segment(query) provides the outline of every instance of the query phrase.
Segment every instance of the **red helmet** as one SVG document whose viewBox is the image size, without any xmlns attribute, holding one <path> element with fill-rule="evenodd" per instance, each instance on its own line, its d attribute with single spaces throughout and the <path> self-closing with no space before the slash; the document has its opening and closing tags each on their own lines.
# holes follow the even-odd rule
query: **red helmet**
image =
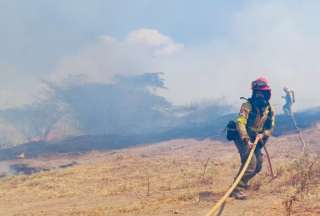
<svg viewBox="0 0 320 216">
<path fill-rule="evenodd" d="M 269 80 L 263 77 L 261 77 L 252 82 L 252 90 L 267 91 L 271 91 L 271 88 L 268 83 L 270 83 L 267 81 Z"/>
</svg>

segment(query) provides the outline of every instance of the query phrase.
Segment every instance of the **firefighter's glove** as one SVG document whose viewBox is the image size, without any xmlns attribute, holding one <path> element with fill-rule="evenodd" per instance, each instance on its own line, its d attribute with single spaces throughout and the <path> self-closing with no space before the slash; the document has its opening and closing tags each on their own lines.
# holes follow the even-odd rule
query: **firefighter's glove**
<svg viewBox="0 0 320 216">
<path fill-rule="evenodd" d="M 256 138 L 260 139 L 259 140 L 259 141 L 263 141 L 265 137 L 266 136 L 262 133 L 263 134 L 257 134 Z"/>
<path fill-rule="evenodd" d="M 250 150 L 253 146 L 253 143 L 249 140 L 251 139 L 245 138 L 243 141 L 248 147 Z"/>
</svg>

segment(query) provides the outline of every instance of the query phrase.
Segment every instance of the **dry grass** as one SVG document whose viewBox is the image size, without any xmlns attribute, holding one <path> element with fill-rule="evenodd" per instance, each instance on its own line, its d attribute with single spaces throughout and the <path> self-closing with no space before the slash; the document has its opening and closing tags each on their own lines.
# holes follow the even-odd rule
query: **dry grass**
<svg viewBox="0 0 320 216">
<path fill-rule="evenodd" d="M 302 205 L 297 202 L 303 202 L 310 201 L 310 199 L 314 198 L 315 193 L 319 189 L 320 181 L 320 165 L 319 156 L 313 157 L 309 155 L 302 155 L 299 159 L 295 160 L 288 168 L 286 171 L 287 173 L 286 177 L 287 179 L 284 185 L 291 189 L 287 197 L 283 202 L 286 210 L 286 215 L 290 216 L 294 213 L 295 205 L 298 205 L 298 212 Z"/>
<path fill-rule="evenodd" d="M 57 169 L 28 176 L 22 176 L 8 177 L 0 179 L 0 215 L 109 215 L 143 215 L 204 215 L 215 201 L 221 197 L 231 183 L 238 169 L 239 157 L 234 146 L 212 141 L 177 140 L 154 145 L 104 153 L 94 152 L 76 157 L 66 156 L 47 159 L 41 158 L 26 162 L 41 164 L 50 163 L 54 166 L 61 161 L 78 161 L 76 166 L 63 169 Z M 312 159 L 308 163 L 309 167 L 302 164 L 296 157 L 300 147 L 294 135 L 282 138 L 272 139 L 269 145 L 277 176 L 274 181 L 270 181 L 265 166 L 262 173 L 253 180 L 249 194 L 249 201 L 243 201 L 229 200 L 223 215 L 286 215 L 290 210 L 290 215 L 316 215 L 320 210 L 319 194 L 320 165 L 315 162 L 311 167 Z M 206 201 L 199 201 L 199 194 L 206 191 L 212 192 L 213 196 Z M 299 191 L 298 199 L 289 199 Z M 309 133 L 318 135 L 317 131 Z"/>
</svg>

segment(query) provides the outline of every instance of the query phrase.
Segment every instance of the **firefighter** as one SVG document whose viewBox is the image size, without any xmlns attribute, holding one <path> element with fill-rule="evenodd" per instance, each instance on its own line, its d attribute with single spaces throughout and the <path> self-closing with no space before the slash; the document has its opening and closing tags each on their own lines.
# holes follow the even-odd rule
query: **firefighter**
<svg viewBox="0 0 320 216">
<path fill-rule="evenodd" d="M 249 180 L 253 178 L 256 174 L 260 172 L 262 168 L 263 156 L 261 152 L 262 149 L 271 135 L 275 125 L 275 113 L 274 108 L 270 105 L 269 101 L 271 97 L 271 89 L 266 78 L 261 77 L 252 82 L 252 96 L 246 102 L 242 104 L 241 109 L 236 121 L 236 128 L 238 132 L 238 136 L 234 141 L 240 155 L 241 163 L 238 175 L 247 160 L 251 147 L 252 149 L 254 141 L 258 136 L 259 140 L 252 159 L 240 182 L 230 196 L 238 199 L 244 199 L 247 197 L 245 191 L 248 187 Z"/>
<path fill-rule="evenodd" d="M 284 87 L 283 90 L 285 92 L 285 96 L 282 96 L 283 99 L 285 99 L 285 103 L 283 107 L 282 107 L 285 114 L 290 116 L 291 114 L 292 116 L 292 106 L 294 102 L 295 104 L 295 98 L 294 91 L 292 90 L 290 90 L 286 87 Z"/>
</svg>

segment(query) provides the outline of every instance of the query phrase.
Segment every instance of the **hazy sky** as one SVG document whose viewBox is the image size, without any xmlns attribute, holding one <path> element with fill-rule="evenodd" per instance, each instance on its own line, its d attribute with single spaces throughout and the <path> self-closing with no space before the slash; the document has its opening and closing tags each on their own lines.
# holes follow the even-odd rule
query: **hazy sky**
<svg viewBox="0 0 320 216">
<path fill-rule="evenodd" d="M 206 0 L 200 1 L 164 0 L 155 2 L 150 0 L 67 0 L 27 0 L 0 0 L 0 108 L 26 103 L 38 96 L 40 89 L 39 84 L 41 79 L 61 81 L 70 75 L 87 75 L 89 80 L 109 82 L 114 74 L 135 74 L 149 72 L 163 72 L 168 89 L 160 92 L 175 104 L 183 104 L 206 99 L 225 98 L 236 105 L 240 103 L 238 97 L 250 95 L 250 82 L 258 76 L 263 75 L 270 79 L 273 90 L 273 102 L 280 108 L 282 89 L 285 85 L 296 90 L 298 103 L 296 107 L 301 108 L 320 105 L 320 96 L 316 90 L 320 77 L 319 53 L 320 47 L 320 28 L 318 22 L 320 18 L 320 1 L 303 1 L 293 0 L 275 1 L 241 1 L 237 0 L 223 1 Z"/>
</svg>

